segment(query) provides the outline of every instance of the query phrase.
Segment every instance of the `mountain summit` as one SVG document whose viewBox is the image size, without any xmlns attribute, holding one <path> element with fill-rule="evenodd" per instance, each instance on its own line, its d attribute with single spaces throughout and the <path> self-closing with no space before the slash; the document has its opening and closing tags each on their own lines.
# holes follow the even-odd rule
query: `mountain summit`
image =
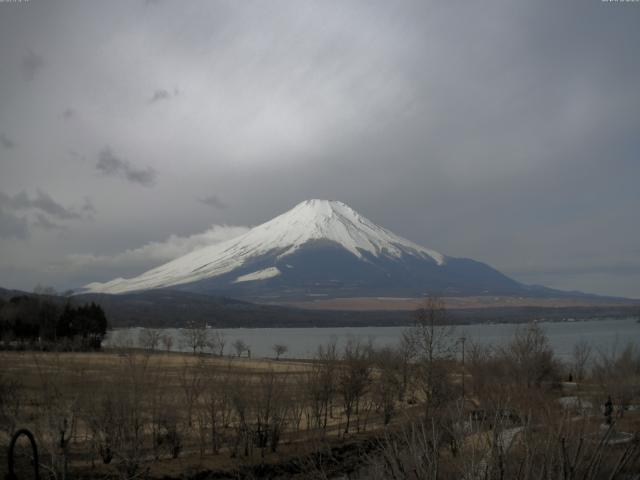
<svg viewBox="0 0 640 480">
<path fill-rule="evenodd" d="M 521 293 L 525 287 L 490 267 L 474 260 L 449 257 L 400 237 L 364 217 L 343 202 L 313 199 L 302 202 L 290 210 L 236 238 L 195 251 L 131 279 L 120 278 L 106 283 L 92 283 L 84 287 L 86 292 L 121 293 L 170 287 L 202 293 L 212 293 L 251 298 L 297 298 L 313 296 L 331 297 L 442 294 L 456 295 Z"/>
</svg>

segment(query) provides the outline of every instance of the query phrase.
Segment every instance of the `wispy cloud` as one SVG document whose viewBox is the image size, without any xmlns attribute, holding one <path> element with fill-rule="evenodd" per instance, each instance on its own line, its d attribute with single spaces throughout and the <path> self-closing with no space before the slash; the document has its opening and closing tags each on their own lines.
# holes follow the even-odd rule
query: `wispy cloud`
<svg viewBox="0 0 640 480">
<path fill-rule="evenodd" d="M 169 261 L 203 247 L 210 246 L 246 233 L 250 229 L 240 226 L 214 225 L 204 232 L 188 236 L 173 235 L 162 241 L 149 242 L 139 247 L 127 250 L 110 255 L 76 254 L 69 255 L 66 264 L 75 269 L 104 268 L 136 268 L 142 270 L 154 267 L 161 263 Z"/>
<path fill-rule="evenodd" d="M 81 208 L 82 211 L 87 214 L 90 215 L 97 213 L 97 211 L 93 203 L 89 197 L 85 196 L 84 198 L 84 202 Z"/>
<path fill-rule="evenodd" d="M 133 183 L 137 183 L 146 187 L 150 187 L 154 185 L 158 173 L 151 167 L 142 168 L 138 168 L 134 166 L 128 161 L 122 159 L 115 155 L 108 146 L 99 153 L 96 167 L 102 174 L 112 176 L 119 176 Z"/>
<path fill-rule="evenodd" d="M 41 213 L 36 213 L 35 220 L 33 224 L 35 226 L 42 228 L 46 230 L 62 230 L 67 228 L 67 226 L 52 221 L 47 217 Z"/>
<path fill-rule="evenodd" d="M 24 191 L 12 196 L 0 191 L 0 208 L 13 211 L 35 209 L 61 220 L 81 219 L 82 215 L 73 209 L 64 207 L 53 199 L 50 195 L 38 189 L 36 196 L 32 197 Z"/>
<path fill-rule="evenodd" d="M 160 101 L 167 100 L 179 94 L 179 90 L 175 89 L 171 92 L 165 89 L 156 89 L 153 94 L 149 101 L 150 103 L 154 103 Z"/>
<path fill-rule="evenodd" d="M 0 208 L 0 238 L 12 238 L 24 240 L 29 236 L 29 233 L 27 220 L 24 216 L 20 216 L 10 212 L 5 211 L 3 208 Z"/>
<path fill-rule="evenodd" d="M 25 239 L 30 235 L 29 225 L 49 230 L 66 228 L 67 226 L 56 221 L 82 220 L 90 217 L 96 211 L 87 196 L 84 204 L 79 210 L 65 207 L 53 199 L 50 195 L 38 189 L 36 195 L 32 196 L 24 191 L 14 195 L 10 195 L 0 190 L 0 237 Z"/>
<path fill-rule="evenodd" d="M 215 208 L 224 209 L 228 207 L 228 206 L 217 194 L 213 194 L 202 198 L 198 198 L 198 201 L 204 204 Z"/>
</svg>

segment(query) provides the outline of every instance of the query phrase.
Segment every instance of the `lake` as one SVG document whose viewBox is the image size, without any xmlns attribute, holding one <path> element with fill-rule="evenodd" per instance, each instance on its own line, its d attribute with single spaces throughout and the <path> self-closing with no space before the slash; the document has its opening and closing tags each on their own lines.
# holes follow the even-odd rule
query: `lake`
<svg viewBox="0 0 640 480">
<path fill-rule="evenodd" d="M 371 340 L 377 347 L 392 346 L 398 343 L 403 331 L 408 327 L 352 327 L 332 328 L 255 328 L 215 329 L 224 334 L 226 341 L 225 353 L 232 353 L 231 344 L 236 340 L 240 339 L 250 346 L 252 357 L 273 357 L 273 344 L 282 344 L 288 346 L 288 353 L 282 358 L 309 358 L 313 356 L 319 345 L 324 345 L 335 339 L 340 347 L 350 338 L 366 341 Z M 637 344 L 640 340 L 640 325 L 635 318 L 553 322 L 539 322 L 557 355 L 561 357 L 569 357 L 576 342 L 586 341 L 597 351 L 608 353 L 621 350 L 630 342 Z M 515 324 L 480 324 L 455 326 L 455 337 L 465 337 L 468 342 L 474 342 L 486 345 L 502 345 L 510 340 L 519 325 Z M 136 343 L 140 328 L 110 330 L 103 344 L 106 347 Z M 180 329 L 163 329 L 163 334 L 168 334 L 174 337 L 173 350 L 189 350 L 180 346 Z"/>
</svg>

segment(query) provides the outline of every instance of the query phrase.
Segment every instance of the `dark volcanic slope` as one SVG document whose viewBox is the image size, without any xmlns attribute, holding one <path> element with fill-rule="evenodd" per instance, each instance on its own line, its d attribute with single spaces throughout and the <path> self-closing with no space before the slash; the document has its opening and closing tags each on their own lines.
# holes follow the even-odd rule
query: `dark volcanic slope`
<svg viewBox="0 0 640 480">
<path fill-rule="evenodd" d="M 288 256 L 279 258 L 276 254 L 262 256 L 227 274 L 173 287 L 181 290 L 202 293 L 212 293 L 250 299 L 297 299 L 312 296 L 341 297 L 370 296 L 412 296 L 419 297 L 427 293 L 435 293 L 444 295 L 521 294 L 528 293 L 526 287 L 485 264 L 468 259 L 448 258 L 445 265 L 437 265 L 432 260 L 407 255 L 396 258 L 363 254 L 363 258 L 359 258 L 335 244 L 328 241 L 304 246 Z M 281 273 L 274 277 L 256 281 L 235 282 L 238 277 L 275 266 Z"/>
</svg>

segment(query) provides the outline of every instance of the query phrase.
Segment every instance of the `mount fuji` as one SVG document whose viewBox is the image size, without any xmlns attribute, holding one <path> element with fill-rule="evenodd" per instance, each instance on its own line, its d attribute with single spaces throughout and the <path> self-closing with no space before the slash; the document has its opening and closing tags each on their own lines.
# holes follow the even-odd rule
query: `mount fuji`
<svg viewBox="0 0 640 480">
<path fill-rule="evenodd" d="M 474 260 L 447 256 L 409 241 L 370 221 L 342 202 L 323 200 L 306 200 L 288 211 L 236 238 L 197 250 L 132 278 L 120 278 L 104 283 L 92 283 L 84 286 L 84 292 L 117 294 L 157 289 L 169 289 L 229 296 L 257 300 L 275 300 L 369 296 L 394 296 L 413 297 L 431 294 L 452 296 L 473 295 L 534 295 L 537 288 L 523 285 L 485 264 Z"/>
</svg>

